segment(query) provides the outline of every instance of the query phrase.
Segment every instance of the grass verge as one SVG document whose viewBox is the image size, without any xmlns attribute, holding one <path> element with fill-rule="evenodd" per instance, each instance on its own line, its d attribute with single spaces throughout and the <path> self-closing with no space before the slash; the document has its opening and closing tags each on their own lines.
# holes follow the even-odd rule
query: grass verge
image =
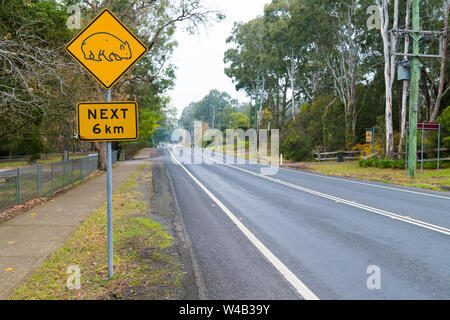
<svg viewBox="0 0 450 320">
<path fill-rule="evenodd" d="M 355 178 L 366 180 L 375 181 L 406 186 L 432 190 L 437 191 L 449 191 L 450 187 L 450 169 L 441 169 L 439 176 L 436 170 L 425 170 L 423 175 L 420 174 L 420 168 L 417 176 L 415 179 L 408 179 L 404 170 L 396 169 L 364 168 L 360 167 L 357 163 L 350 163 L 348 164 L 316 165 L 310 165 L 306 164 L 299 169 L 301 169 L 323 174 L 342 177 Z"/>
<path fill-rule="evenodd" d="M 113 196 L 114 256 L 114 279 L 107 280 L 107 250 L 106 205 L 100 208 L 87 219 L 61 248 L 57 250 L 21 285 L 13 292 L 12 299 L 66 300 L 79 299 L 97 300 L 102 299 L 173 299 L 181 285 L 182 272 L 179 263 L 169 251 L 173 244 L 173 239 L 162 225 L 148 218 L 147 214 L 149 206 L 148 201 L 144 201 L 142 186 L 147 186 L 151 184 L 151 172 L 148 168 L 148 164 L 143 164 Z M 81 285 L 79 290 L 67 288 L 68 272 L 69 266 L 77 266 L 81 272 Z"/>
<path fill-rule="evenodd" d="M 11 170 L 18 167 L 34 165 L 37 163 L 42 164 L 48 164 L 54 162 L 61 162 L 61 156 L 57 155 L 59 156 L 52 156 L 45 160 L 37 160 L 35 163 L 31 163 L 25 160 L 19 161 L 8 162 L 0 163 L 0 169 L 11 169 Z M 74 160 L 86 157 L 86 155 L 71 155 L 69 160 Z"/>
</svg>

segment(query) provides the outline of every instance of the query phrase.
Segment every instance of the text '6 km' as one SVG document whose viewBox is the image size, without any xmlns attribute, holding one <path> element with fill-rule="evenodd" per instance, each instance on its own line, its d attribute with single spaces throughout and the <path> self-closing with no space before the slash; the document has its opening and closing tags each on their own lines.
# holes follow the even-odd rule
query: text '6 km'
<svg viewBox="0 0 450 320">
<path fill-rule="evenodd" d="M 129 141 L 138 139 L 138 121 L 137 104 L 134 102 L 86 102 L 84 103 L 79 103 L 77 107 L 78 133 L 80 140 L 87 141 Z"/>
</svg>

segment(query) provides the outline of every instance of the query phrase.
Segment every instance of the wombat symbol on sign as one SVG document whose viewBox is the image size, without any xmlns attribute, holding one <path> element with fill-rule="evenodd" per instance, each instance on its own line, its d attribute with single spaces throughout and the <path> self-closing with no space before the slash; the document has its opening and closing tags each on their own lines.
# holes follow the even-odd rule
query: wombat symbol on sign
<svg viewBox="0 0 450 320">
<path fill-rule="evenodd" d="M 103 61 L 102 57 L 109 62 L 125 60 L 128 60 L 132 58 L 132 53 L 128 41 L 124 42 L 115 36 L 108 33 L 101 32 L 93 34 L 84 40 L 81 45 L 81 49 L 84 55 L 84 59 L 99 62 Z"/>
</svg>

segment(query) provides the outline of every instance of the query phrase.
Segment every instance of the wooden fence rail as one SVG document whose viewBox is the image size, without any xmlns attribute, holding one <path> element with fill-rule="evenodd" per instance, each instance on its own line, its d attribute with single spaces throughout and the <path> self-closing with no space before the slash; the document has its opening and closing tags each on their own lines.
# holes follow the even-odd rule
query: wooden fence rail
<svg viewBox="0 0 450 320">
<path fill-rule="evenodd" d="M 319 161 L 327 161 L 338 160 L 337 154 L 342 153 L 349 156 L 344 156 L 343 159 L 346 160 L 356 160 L 358 159 L 361 152 L 359 151 L 345 151 L 343 152 L 329 152 L 319 153 L 315 153 L 316 157 L 315 160 Z M 336 155 L 336 157 L 322 157 L 325 156 L 334 156 L 332 155 Z M 356 155 L 354 156 L 350 156 L 351 155 Z"/>
</svg>

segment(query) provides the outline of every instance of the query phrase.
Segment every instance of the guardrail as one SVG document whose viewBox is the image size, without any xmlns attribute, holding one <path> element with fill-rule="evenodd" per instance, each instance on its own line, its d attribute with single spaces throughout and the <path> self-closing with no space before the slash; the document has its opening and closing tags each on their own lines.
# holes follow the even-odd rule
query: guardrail
<svg viewBox="0 0 450 320">
<path fill-rule="evenodd" d="M 4 171 L 0 171 L 0 211 L 8 209 L 16 205 L 22 204 L 32 199 L 45 197 L 70 185 L 82 180 L 87 176 L 98 169 L 98 154 L 78 159 L 55 162 L 47 164 L 40 164 Z M 113 151 L 113 164 L 117 162 L 117 151 Z"/>
<path fill-rule="evenodd" d="M 329 152 L 319 153 L 315 153 L 316 157 L 315 160 L 320 161 L 327 161 L 338 160 L 338 154 L 341 153 L 349 155 L 357 155 L 355 156 L 344 156 L 343 159 L 346 160 L 358 160 L 359 156 L 361 152 L 359 151 L 345 151 L 343 152 Z M 326 157 L 329 156 L 333 156 L 336 155 L 336 157 Z"/>
</svg>

